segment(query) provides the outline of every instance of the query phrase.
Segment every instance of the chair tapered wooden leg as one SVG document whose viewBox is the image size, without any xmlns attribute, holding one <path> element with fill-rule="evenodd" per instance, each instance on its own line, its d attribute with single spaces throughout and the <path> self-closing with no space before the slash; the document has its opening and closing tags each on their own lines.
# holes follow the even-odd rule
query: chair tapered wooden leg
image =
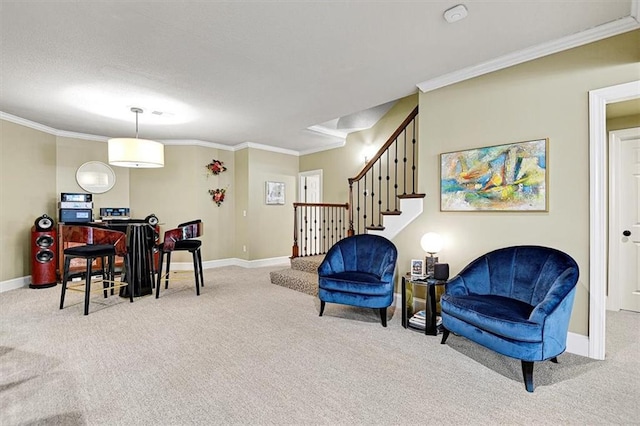
<svg viewBox="0 0 640 426">
<path fill-rule="evenodd" d="M 198 263 L 199 272 L 200 278 L 200 286 L 203 287 L 204 287 L 203 271 L 202 262 L 202 257 L 200 248 L 198 248 L 196 252 L 197 253 Z"/>
<path fill-rule="evenodd" d="M 85 290 L 84 311 L 84 315 L 88 315 L 89 311 L 90 294 L 91 284 L 92 262 L 93 258 L 89 258 L 85 261 L 87 261 L 87 265 L 85 283 Z"/>
<path fill-rule="evenodd" d="M 70 257 L 66 257 L 65 259 L 64 266 L 62 284 L 61 294 L 60 305 L 60 309 L 63 309 L 66 290 L 67 288 L 67 284 L 69 277 L 69 270 L 71 258 Z"/>
<path fill-rule="evenodd" d="M 165 279 L 165 289 L 168 289 L 169 279 L 170 268 L 171 256 L 171 252 L 167 252 L 166 255 L 166 269 L 165 274 L 166 272 Z"/>
<path fill-rule="evenodd" d="M 557 364 L 558 362 L 558 361 L 557 357 L 554 357 L 550 359 L 550 361 Z"/>
<path fill-rule="evenodd" d="M 162 277 L 162 269 L 163 265 L 164 253 L 160 252 L 159 254 L 159 258 L 158 271 L 156 279 L 156 299 L 159 298 L 159 295 Z"/>
<path fill-rule="evenodd" d="M 321 301 L 319 316 L 322 316 L 324 311 L 325 306 L 325 302 L 323 301 Z"/>
<path fill-rule="evenodd" d="M 380 308 L 379 310 L 381 321 L 383 327 L 387 327 L 387 308 Z"/>
<path fill-rule="evenodd" d="M 196 290 L 196 295 L 198 296 L 200 295 L 199 278 L 197 255 L 195 251 L 192 253 L 193 255 L 194 274 Z"/>
<path fill-rule="evenodd" d="M 442 327 L 442 337 L 441 344 L 445 344 L 446 341 L 450 333 L 446 328 Z"/>
<path fill-rule="evenodd" d="M 533 371 L 534 363 L 530 361 L 526 361 L 522 360 L 522 369 L 525 386 L 528 392 L 533 392 L 534 390 L 533 375 Z"/>
</svg>

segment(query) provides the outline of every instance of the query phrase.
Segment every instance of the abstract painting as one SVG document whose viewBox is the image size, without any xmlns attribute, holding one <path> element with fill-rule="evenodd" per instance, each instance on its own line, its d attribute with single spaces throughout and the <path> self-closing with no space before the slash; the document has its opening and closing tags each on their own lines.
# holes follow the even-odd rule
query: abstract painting
<svg viewBox="0 0 640 426">
<path fill-rule="evenodd" d="M 441 182 L 441 211 L 547 211 L 547 157 L 548 139 L 535 140 L 480 148 L 441 154 Z"/>
</svg>

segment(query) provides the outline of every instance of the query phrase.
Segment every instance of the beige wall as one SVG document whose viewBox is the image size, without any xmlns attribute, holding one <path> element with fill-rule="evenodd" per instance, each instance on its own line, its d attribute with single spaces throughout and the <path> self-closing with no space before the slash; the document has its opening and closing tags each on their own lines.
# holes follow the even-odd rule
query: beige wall
<svg viewBox="0 0 640 426">
<path fill-rule="evenodd" d="M 167 145 L 165 149 L 165 167 L 159 168 L 130 170 L 131 211 L 132 217 L 143 218 L 152 213 L 158 217 L 161 225 L 161 236 L 164 231 L 177 227 L 180 223 L 198 219 L 203 220 L 204 228 L 202 254 L 204 261 L 233 257 L 234 201 L 233 185 L 234 175 L 234 157 L 232 152 L 199 146 L 179 146 Z M 228 170 L 217 175 L 209 175 L 205 166 L 214 159 L 222 161 Z M 217 188 L 227 189 L 225 200 L 220 206 L 215 205 L 207 190 Z M 188 262 L 191 258 L 189 253 L 175 253 L 175 260 L 179 262 Z"/>
<path fill-rule="evenodd" d="M 427 195 L 422 216 L 408 227 L 395 241 L 400 249 L 400 265 L 408 265 L 411 258 L 424 255 L 419 246 L 420 235 L 429 231 L 440 232 L 445 238 L 447 244 L 439 255 L 441 261 L 450 263 L 452 273 L 456 273 L 472 259 L 492 249 L 516 244 L 540 244 L 558 248 L 572 255 L 579 264 L 581 274 L 570 327 L 571 332 L 588 335 L 589 276 L 589 143 L 588 94 L 591 90 L 636 80 L 640 74 L 640 32 L 636 31 L 510 68 L 420 95 L 420 180 Z M 453 213 L 439 211 L 439 153 L 505 143 L 549 137 L 548 167 L 549 185 L 549 211 L 545 213 Z"/>
<path fill-rule="evenodd" d="M 248 157 L 249 181 L 247 223 L 248 221 L 248 241 L 247 250 L 249 260 L 253 260 L 291 255 L 293 228 L 293 203 L 296 199 L 296 191 L 299 157 L 285 154 L 249 148 Z M 269 205 L 265 203 L 266 194 L 265 190 L 267 181 L 284 182 L 286 191 L 284 205 Z"/>
<path fill-rule="evenodd" d="M 234 189 L 235 199 L 235 232 L 234 257 L 245 260 L 249 260 L 250 231 L 249 226 L 251 222 L 250 217 L 248 213 L 249 209 L 249 149 L 243 149 L 235 152 L 234 159 L 235 163 L 234 174 L 235 185 Z"/>
<path fill-rule="evenodd" d="M 345 146 L 335 149 L 302 156 L 300 160 L 300 172 L 320 169 L 324 170 L 323 177 L 323 203 L 347 203 L 349 199 L 348 179 L 357 175 L 364 168 L 364 153 L 368 151 L 376 152 L 416 106 L 418 101 L 417 94 L 401 99 L 385 114 L 377 124 L 370 129 L 352 133 L 348 135 Z"/>
<path fill-rule="evenodd" d="M 112 167 L 116 175 L 116 183 L 113 189 L 103 194 L 94 194 L 94 217 L 98 219 L 100 207 L 131 207 L 131 217 L 143 218 L 152 213 L 159 217 L 162 232 L 184 222 L 198 218 L 204 221 L 203 249 L 203 261 L 235 258 L 253 260 L 290 255 L 293 220 L 292 204 L 295 199 L 299 157 L 256 149 L 244 149 L 236 152 L 200 146 L 165 146 L 165 167 L 157 169 L 133 169 Z M 57 206 L 61 192 L 85 192 L 76 184 L 75 173 L 79 166 L 88 161 L 107 161 L 107 143 L 56 136 L 0 119 L 0 236 L 2 247 L 14 247 L 0 255 L 0 283 L 31 275 L 30 230 L 36 218 L 45 213 L 58 221 Z M 285 182 L 287 187 L 286 206 L 266 206 L 264 189 L 266 180 Z M 214 159 L 223 161 L 228 170 L 216 176 L 207 174 L 206 165 Z M 212 200 L 208 190 L 222 188 L 227 190 L 225 201 L 218 207 Z M 174 261 L 190 263 L 189 253 L 176 253 Z"/>
<path fill-rule="evenodd" d="M 56 186 L 55 203 L 59 202 L 59 194 L 64 192 L 79 193 L 87 192 L 78 185 L 76 179 L 76 170 L 84 163 L 90 161 L 97 161 L 108 162 L 107 143 L 62 137 L 56 137 Z M 118 167 L 112 167 L 116 176 L 115 186 L 110 190 L 101 194 L 93 194 L 92 198 L 94 205 L 93 212 L 95 219 L 99 218 L 100 208 L 109 207 L 129 207 L 129 169 Z M 57 222 L 58 216 L 56 211 L 55 218 Z"/>
<path fill-rule="evenodd" d="M 425 256 L 418 242 L 425 232 L 436 231 L 444 236 L 447 244 L 439 255 L 440 261 L 450 263 L 452 275 L 476 257 L 493 249 L 518 244 L 540 244 L 558 248 L 571 254 L 580 265 L 581 274 L 570 327 L 571 332 L 588 335 L 589 279 L 589 214 L 588 91 L 639 79 L 640 73 L 640 30 L 629 33 L 536 60 L 420 95 L 419 191 L 426 193 L 423 214 L 393 240 L 399 250 L 399 272 L 407 271 L 411 259 Z M 441 212 L 439 208 L 439 153 L 542 138 L 550 138 L 548 158 L 549 192 L 549 211 L 541 213 Z M 359 153 L 367 141 L 365 133 L 360 132 L 349 136 L 346 147 L 300 157 L 300 171 L 322 168 L 325 176 L 324 195 L 326 202 L 345 202 L 347 196 L 346 179 L 360 170 Z M 608 122 L 612 129 L 628 127 L 631 119 L 627 117 Z M 396 127 L 389 121 L 389 130 L 375 132 L 381 136 L 391 133 Z M 407 104 L 395 126 L 412 110 Z"/>
<path fill-rule="evenodd" d="M 30 274 L 30 231 L 37 217 L 47 214 L 57 220 L 56 205 L 56 137 L 51 135 L 6 121 L 0 119 L 0 251 L 0 282 L 25 276 Z"/>
</svg>

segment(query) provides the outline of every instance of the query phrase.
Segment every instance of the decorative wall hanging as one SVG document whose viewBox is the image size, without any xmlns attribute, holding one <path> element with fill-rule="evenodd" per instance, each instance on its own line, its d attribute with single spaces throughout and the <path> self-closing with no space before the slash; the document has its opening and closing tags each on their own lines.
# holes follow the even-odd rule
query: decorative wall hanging
<svg viewBox="0 0 640 426">
<path fill-rule="evenodd" d="M 547 176 L 546 175 L 548 139 L 542 139 L 441 154 L 441 211 L 548 211 Z"/>
<path fill-rule="evenodd" d="M 281 205 L 285 204 L 285 183 L 281 182 L 273 182 L 267 181 L 265 190 L 266 196 L 266 205 Z"/>
<path fill-rule="evenodd" d="M 207 164 L 206 167 L 208 175 L 212 174 L 214 175 L 218 175 L 218 174 L 227 170 L 227 168 L 225 167 L 223 162 L 215 159 L 213 159 L 211 163 Z"/>
<path fill-rule="evenodd" d="M 219 206 L 224 202 L 225 197 L 226 189 L 222 188 L 218 188 L 216 189 L 212 189 L 208 191 L 211 196 L 212 196 L 212 200 Z"/>
</svg>

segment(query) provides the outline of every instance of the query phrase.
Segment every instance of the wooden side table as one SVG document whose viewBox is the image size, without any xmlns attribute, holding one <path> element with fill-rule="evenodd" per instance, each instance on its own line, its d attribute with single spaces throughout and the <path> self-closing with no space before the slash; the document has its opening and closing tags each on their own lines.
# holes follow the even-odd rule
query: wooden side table
<svg viewBox="0 0 640 426">
<path fill-rule="evenodd" d="M 417 286 L 421 286 L 426 287 L 426 313 L 424 334 L 434 336 L 438 334 L 437 326 L 436 303 L 435 287 L 441 285 L 445 285 L 446 281 L 442 280 L 437 280 L 432 278 L 420 279 L 412 279 L 410 275 L 406 275 L 402 277 L 401 295 L 402 299 L 402 327 L 419 331 L 423 331 L 421 328 L 417 328 L 410 324 L 407 314 L 407 300 L 406 293 L 407 285 L 411 285 L 413 290 Z M 415 292 L 411 291 L 413 295 Z"/>
</svg>

